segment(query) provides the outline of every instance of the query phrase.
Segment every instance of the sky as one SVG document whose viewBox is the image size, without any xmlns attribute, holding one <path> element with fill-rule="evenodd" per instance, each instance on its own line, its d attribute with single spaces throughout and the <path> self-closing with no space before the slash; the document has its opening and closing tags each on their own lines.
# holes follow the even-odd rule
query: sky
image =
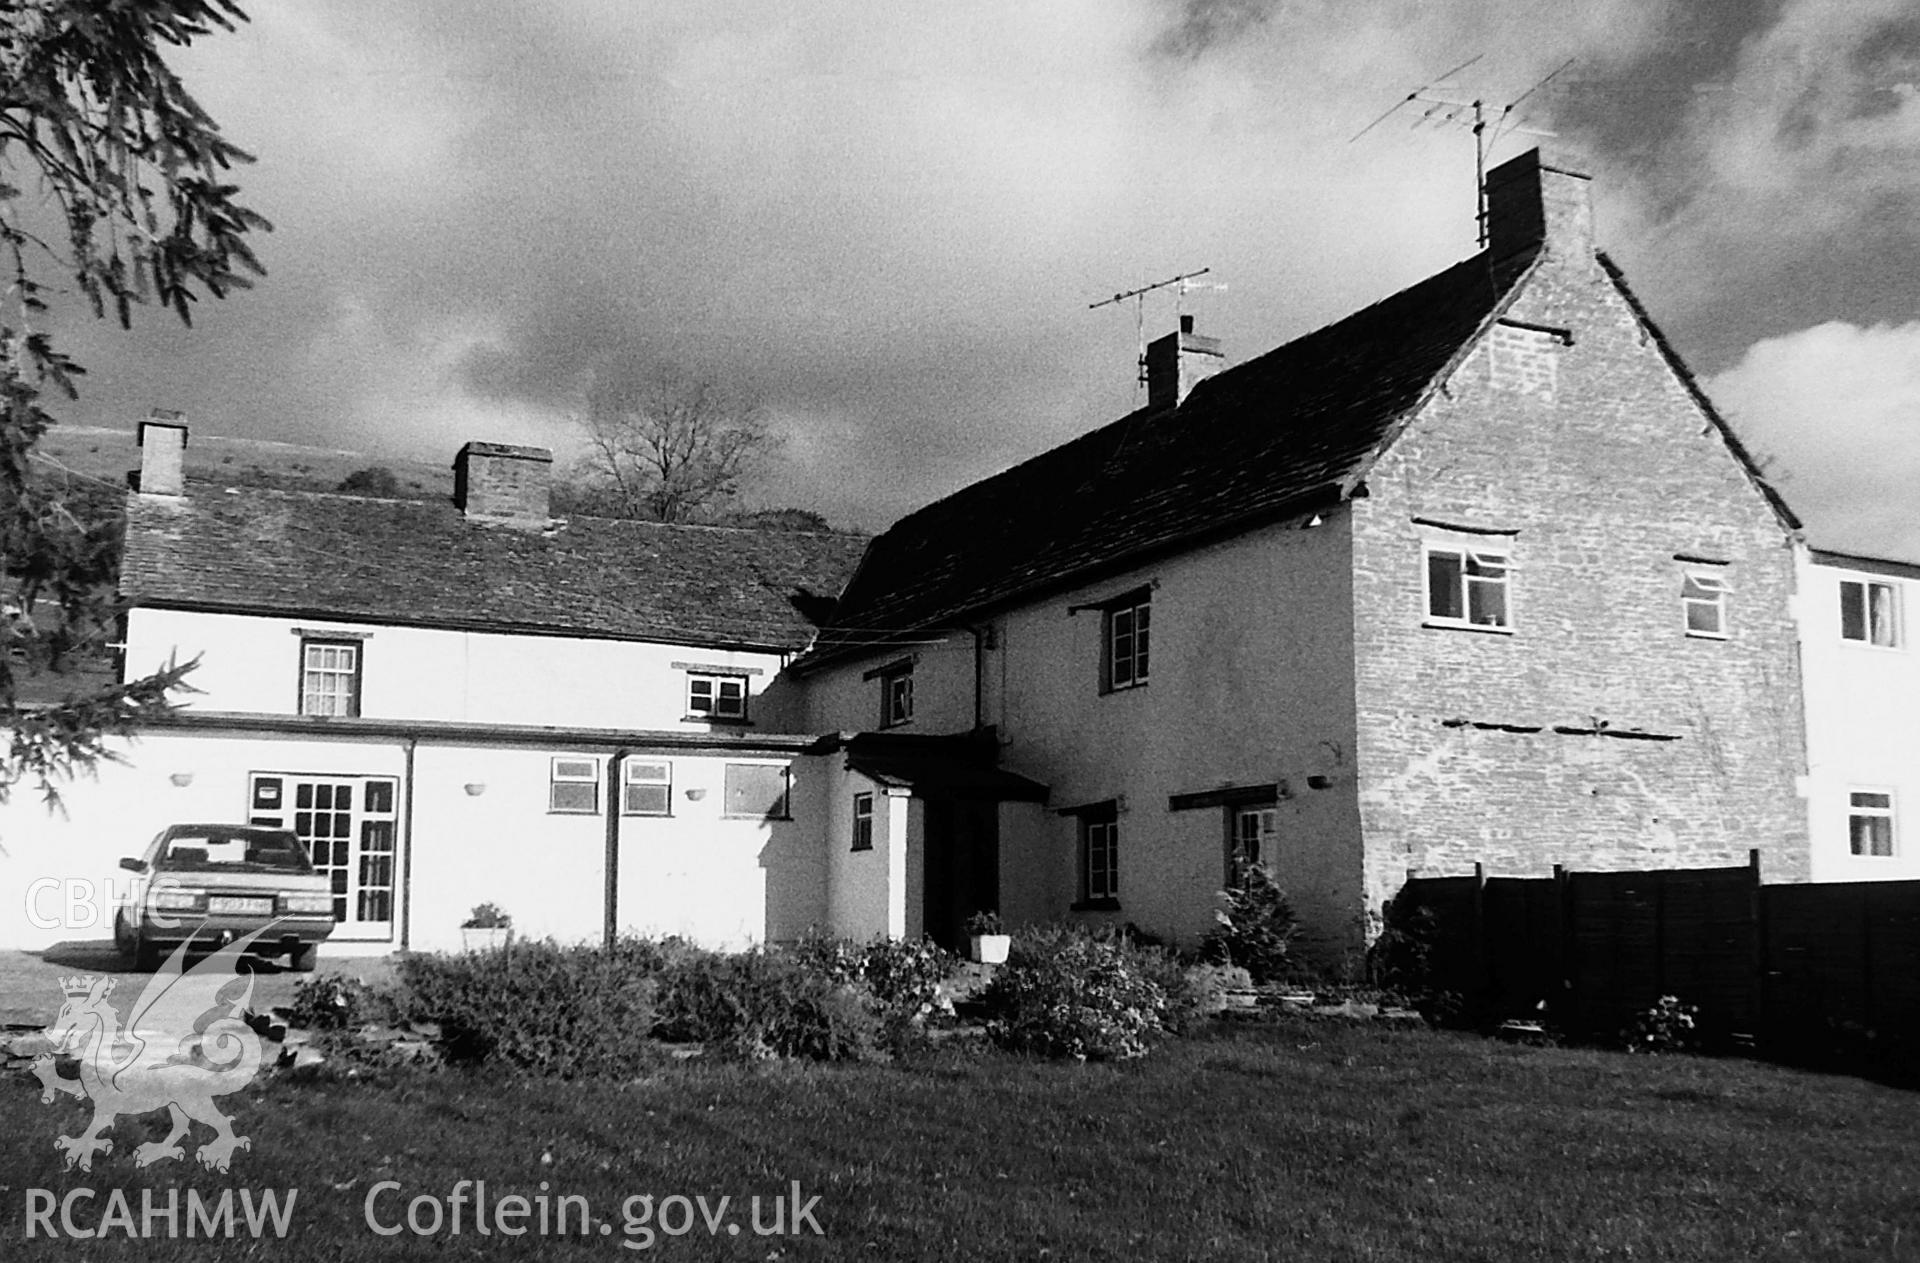
<svg viewBox="0 0 1920 1263">
<path fill-rule="evenodd" d="M 842 527 L 879 530 L 903 512 L 1123 414 L 1135 403 L 1136 317 L 1150 338 L 1174 326 L 1175 297 L 1091 308 L 1105 296 L 1204 267 L 1219 285 L 1179 299 L 1234 360 L 1251 357 L 1474 253 L 1473 139 L 1406 108 L 1354 138 L 1397 101 L 1472 58 L 1442 89 L 1504 105 L 1591 171 L 1599 239 L 1822 546 L 1920 560 L 1920 6 L 1904 0 L 971 0 L 948 4 L 465 0 L 254 0 L 250 24 L 173 57 L 193 93 L 257 163 L 239 173 L 247 202 L 277 225 L 258 245 L 269 274 L 255 290 L 203 307 L 191 331 L 149 311 L 131 333 L 74 320 L 61 332 L 90 375 L 72 421 L 126 425 L 156 406 L 185 410 L 194 430 L 445 461 L 469 437 L 553 447 L 564 464 L 582 451 L 579 415 L 594 381 L 669 365 L 759 397 L 785 444 L 756 505 L 810 508 Z M 1515 131 L 1492 152 L 1496 162 L 1538 142 Z"/>
</svg>

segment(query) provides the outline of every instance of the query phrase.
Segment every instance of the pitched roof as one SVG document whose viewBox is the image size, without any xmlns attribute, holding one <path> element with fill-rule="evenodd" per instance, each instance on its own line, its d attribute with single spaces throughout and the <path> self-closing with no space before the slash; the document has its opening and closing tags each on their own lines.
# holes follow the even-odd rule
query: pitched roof
<svg viewBox="0 0 1920 1263">
<path fill-rule="evenodd" d="M 804 648 L 814 631 L 805 611 L 818 614 L 844 583 L 867 543 L 866 536 L 675 525 L 575 516 L 543 532 L 470 522 L 451 503 L 384 500 L 337 494 L 224 487 L 191 481 L 183 498 L 130 495 L 121 590 L 133 603 L 348 620 L 789 650 Z"/>
<path fill-rule="evenodd" d="M 1349 495 L 1371 459 L 1507 299 L 1538 253 L 1536 246 L 1494 262 L 1485 254 L 1471 258 L 1368 308 L 1201 382 L 1175 409 L 1143 409 L 910 514 L 877 538 L 803 666 L 847 655 L 894 634 L 941 625 L 969 614 L 1127 567 L 1160 552 L 1227 535 Z"/>
</svg>

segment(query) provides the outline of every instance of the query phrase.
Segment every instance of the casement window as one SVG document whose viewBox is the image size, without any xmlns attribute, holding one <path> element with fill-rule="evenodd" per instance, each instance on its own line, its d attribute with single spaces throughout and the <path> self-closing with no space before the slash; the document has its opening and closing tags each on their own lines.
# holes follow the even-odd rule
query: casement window
<svg viewBox="0 0 1920 1263">
<path fill-rule="evenodd" d="M 724 814 L 729 817 L 761 819 L 789 819 L 789 770 L 785 765 L 743 764 L 728 763 L 724 769 Z"/>
<path fill-rule="evenodd" d="M 666 816 L 671 814 L 672 772 L 671 762 L 629 759 L 622 764 L 623 793 L 621 814 L 637 816 Z"/>
<path fill-rule="evenodd" d="M 1510 630 L 1509 594 L 1510 557 L 1505 547 L 1447 543 L 1430 543 L 1425 546 L 1426 598 L 1427 624 L 1493 630 Z"/>
<path fill-rule="evenodd" d="M 1729 589 L 1724 571 L 1719 568 L 1691 567 L 1682 571 L 1681 602 L 1686 636 L 1701 638 L 1725 639 L 1728 635 L 1726 600 Z"/>
<path fill-rule="evenodd" d="M 748 700 L 747 679 L 743 676 L 700 674 L 689 673 L 688 678 L 687 717 L 719 721 L 745 721 L 748 717 Z"/>
<path fill-rule="evenodd" d="M 874 812 L 875 796 L 871 793 L 860 793 L 853 796 L 853 807 L 851 849 L 855 851 L 866 851 L 873 849 L 874 831 Z"/>
<path fill-rule="evenodd" d="M 1149 678 L 1151 623 L 1151 605 L 1150 590 L 1141 589 L 1105 606 L 1103 612 L 1103 683 L 1106 690 L 1114 691 L 1146 685 Z"/>
<path fill-rule="evenodd" d="M 912 665 L 892 669 L 880 675 L 881 695 L 881 728 L 892 727 L 908 723 L 913 717 L 913 680 Z"/>
<path fill-rule="evenodd" d="M 303 638 L 300 643 L 302 665 L 299 714 L 351 717 L 361 714 L 362 643 L 356 640 L 339 641 Z"/>
<path fill-rule="evenodd" d="M 1890 791 L 1854 791 L 1850 793 L 1849 820 L 1850 853 L 1855 856 L 1872 857 L 1891 857 L 1895 855 L 1894 797 Z"/>
<path fill-rule="evenodd" d="M 1082 899 L 1088 903 L 1118 900 L 1119 834 L 1117 818 L 1109 814 L 1104 817 L 1084 816 L 1081 821 L 1082 845 Z"/>
<path fill-rule="evenodd" d="M 549 814 L 596 814 L 599 809 L 600 762 L 594 756 L 562 755 L 551 758 Z"/>
<path fill-rule="evenodd" d="M 1238 885 L 1252 866 L 1271 866 L 1277 831 L 1277 810 L 1269 806 L 1245 806 L 1229 809 L 1229 836 L 1226 877 L 1229 885 Z"/>
<path fill-rule="evenodd" d="M 1844 580 L 1840 582 L 1841 634 L 1844 640 L 1895 649 L 1902 644 L 1900 589 L 1897 584 L 1887 581 L 1858 581 Z"/>
</svg>

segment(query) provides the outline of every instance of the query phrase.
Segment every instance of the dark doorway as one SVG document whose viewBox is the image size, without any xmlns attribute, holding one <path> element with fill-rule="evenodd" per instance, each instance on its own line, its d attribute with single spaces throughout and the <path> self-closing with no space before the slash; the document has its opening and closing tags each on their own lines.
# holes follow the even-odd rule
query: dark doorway
<svg viewBox="0 0 1920 1263">
<path fill-rule="evenodd" d="M 966 920 L 976 912 L 998 912 L 999 865 L 998 802 L 989 800 L 942 796 L 925 797 L 925 835 L 923 877 L 923 931 L 943 948 L 958 952 L 967 947 Z"/>
</svg>

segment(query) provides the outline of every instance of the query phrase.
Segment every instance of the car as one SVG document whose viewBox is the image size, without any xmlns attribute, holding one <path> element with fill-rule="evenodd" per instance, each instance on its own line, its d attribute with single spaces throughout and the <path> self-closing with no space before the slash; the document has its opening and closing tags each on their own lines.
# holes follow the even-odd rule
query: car
<svg viewBox="0 0 1920 1263">
<path fill-rule="evenodd" d="M 308 973 L 315 968 L 319 946 L 335 929 L 334 902 L 327 876 L 315 870 L 301 841 L 289 830 L 225 824 L 173 824 L 159 833 L 140 858 L 122 858 L 120 867 L 136 875 L 119 904 L 114 925 L 115 945 L 142 970 L 154 970 L 169 951 L 190 939 L 193 948 L 214 949 L 254 931 L 266 930 L 249 951 L 262 957 L 286 956 L 291 970 Z"/>
</svg>

